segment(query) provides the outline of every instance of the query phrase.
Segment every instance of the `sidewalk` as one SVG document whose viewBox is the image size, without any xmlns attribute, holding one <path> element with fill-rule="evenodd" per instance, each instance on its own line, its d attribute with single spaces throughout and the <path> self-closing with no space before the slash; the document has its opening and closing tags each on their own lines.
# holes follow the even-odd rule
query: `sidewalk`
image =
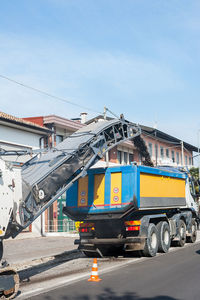
<svg viewBox="0 0 200 300">
<path fill-rule="evenodd" d="M 77 249 L 77 245 L 74 245 L 74 240 L 78 238 L 78 234 L 66 237 L 33 237 L 33 234 L 27 235 L 27 232 L 23 237 L 23 233 L 20 234 L 20 238 L 14 239 L 4 240 L 4 256 L 3 258 L 7 260 L 9 264 L 19 264 L 28 263 L 34 260 L 44 258 L 51 257 L 55 255 L 61 254 L 64 252 L 73 250 Z M 200 241 L 200 231 L 198 231 L 197 237 L 197 241 Z"/>
<path fill-rule="evenodd" d="M 29 238 L 26 233 L 23 238 L 22 234 L 21 237 L 16 239 L 4 240 L 4 254 L 3 258 L 7 260 L 11 264 L 22 263 L 29 262 L 33 260 L 38 259 L 45 257 L 52 256 L 63 253 L 63 252 L 72 250 L 77 249 L 77 245 L 74 245 L 74 240 L 79 236 L 63 237 L 34 237 L 30 235 Z"/>
</svg>

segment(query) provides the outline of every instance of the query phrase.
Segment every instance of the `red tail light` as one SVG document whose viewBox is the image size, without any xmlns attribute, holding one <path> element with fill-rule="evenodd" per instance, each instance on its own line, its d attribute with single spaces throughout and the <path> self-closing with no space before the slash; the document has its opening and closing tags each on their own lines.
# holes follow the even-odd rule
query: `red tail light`
<svg viewBox="0 0 200 300">
<path fill-rule="evenodd" d="M 126 226 L 126 231 L 139 231 L 140 230 L 140 226 L 128 226 L 127 228 Z"/>
<path fill-rule="evenodd" d="M 141 221 L 139 220 L 135 220 L 137 221 L 125 221 L 126 231 L 139 231 L 140 229 Z"/>
<path fill-rule="evenodd" d="M 88 228 L 79 228 L 79 232 L 89 232 Z"/>
<path fill-rule="evenodd" d="M 94 223 L 81 223 L 79 228 L 79 232 L 84 233 L 90 232 L 95 230 L 94 225 Z"/>
</svg>

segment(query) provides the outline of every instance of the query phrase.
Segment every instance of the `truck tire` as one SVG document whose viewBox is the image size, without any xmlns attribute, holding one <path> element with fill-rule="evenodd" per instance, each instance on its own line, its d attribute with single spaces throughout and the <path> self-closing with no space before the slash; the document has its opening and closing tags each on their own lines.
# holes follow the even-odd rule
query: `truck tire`
<svg viewBox="0 0 200 300">
<path fill-rule="evenodd" d="M 177 240 L 177 246 L 182 247 L 185 245 L 186 239 L 186 225 L 185 223 L 181 218 L 178 223 L 178 235 L 180 239 L 179 240 L 178 242 Z"/>
<path fill-rule="evenodd" d="M 170 229 L 169 225 L 166 221 L 162 221 L 158 223 L 156 227 L 157 227 L 158 233 L 158 252 L 167 253 L 169 250 L 171 242 L 170 235 Z"/>
<path fill-rule="evenodd" d="M 145 242 L 144 250 L 143 251 L 143 255 L 147 257 L 153 257 L 157 254 L 158 248 L 158 231 L 155 225 L 156 224 L 150 223 L 148 228 L 147 237 L 147 238 Z"/>
<path fill-rule="evenodd" d="M 197 224 L 195 220 L 196 219 L 192 219 L 191 230 L 192 231 L 190 236 L 187 236 L 186 239 L 187 243 L 195 243 L 197 236 Z"/>
</svg>

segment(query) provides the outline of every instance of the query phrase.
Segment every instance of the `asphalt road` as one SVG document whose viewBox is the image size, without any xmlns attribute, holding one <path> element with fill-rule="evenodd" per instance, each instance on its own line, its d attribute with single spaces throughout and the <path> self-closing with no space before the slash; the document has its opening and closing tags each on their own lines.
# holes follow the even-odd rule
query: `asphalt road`
<svg viewBox="0 0 200 300">
<path fill-rule="evenodd" d="M 177 251 L 173 251 L 144 261 L 140 261 L 136 263 L 121 267 L 118 269 L 105 274 L 100 274 L 102 281 L 98 283 L 89 282 L 85 279 L 49 292 L 32 297 L 27 299 L 36 300 L 50 300 L 55 299 L 66 300 L 70 299 L 91 300 L 113 299 L 142 300 L 200 300 L 200 243 L 184 248 L 182 248 Z"/>
</svg>

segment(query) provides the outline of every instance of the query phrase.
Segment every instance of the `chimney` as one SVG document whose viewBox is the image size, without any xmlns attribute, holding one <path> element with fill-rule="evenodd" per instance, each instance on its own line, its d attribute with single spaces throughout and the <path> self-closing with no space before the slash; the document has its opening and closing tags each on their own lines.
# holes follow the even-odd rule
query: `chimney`
<svg viewBox="0 0 200 300">
<path fill-rule="evenodd" d="M 87 117 L 87 113 L 85 112 L 83 112 L 80 114 L 81 118 L 81 123 L 84 124 L 86 123 Z"/>
<path fill-rule="evenodd" d="M 153 126 L 154 129 L 157 129 L 158 128 L 158 124 L 156 120 Z"/>
</svg>

